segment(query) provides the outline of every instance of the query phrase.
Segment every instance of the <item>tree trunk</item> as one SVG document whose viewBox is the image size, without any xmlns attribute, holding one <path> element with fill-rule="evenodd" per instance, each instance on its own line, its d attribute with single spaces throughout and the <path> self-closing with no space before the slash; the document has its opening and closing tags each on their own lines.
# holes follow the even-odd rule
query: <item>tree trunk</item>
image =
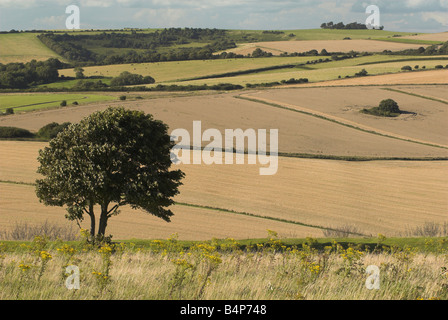
<svg viewBox="0 0 448 320">
<path fill-rule="evenodd" d="M 94 208 L 93 202 L 92 201 L 89 205 L 89 214 L 91 221 L 90 234 L 92 239 L 94 239 L 95 235 L 95 229 L 96 225 L 95 221 Z"/>
<path fill-rule="evenodd" d="M 101 214 L 99 224 L 98 235 L 102 237 L 106 236 L 105 235 L 105 231 L 107 226 L 108 216 L 108 204 L 103 204 L 105 205 L 101 205 Z"/>
</svg>

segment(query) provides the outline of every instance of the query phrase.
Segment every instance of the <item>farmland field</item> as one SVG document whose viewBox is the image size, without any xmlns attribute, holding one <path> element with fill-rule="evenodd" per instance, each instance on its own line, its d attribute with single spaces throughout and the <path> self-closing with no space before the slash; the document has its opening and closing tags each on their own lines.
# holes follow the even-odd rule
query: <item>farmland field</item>
<svg viewBox="0 0 448 320">
<path fill-rule="evenodd" d="M 135 101 L 113 101 L 105 103 L 63 108 L 18 115 L 0 117 L 0 126 L 18 126 L 35 132 L 50 122 L 75 122 L 98 110 L 103 110 L 111 105 L 120 105 L 149 113 L 168 124 L 170 129 L 181 128 L 191 130 L 193 121 L 201 119 L 203 128 L 216 128 L 223 132 L 228 128 L 279 129 L 279 152 L 345 156 L 390 157 L 446 157 L 448 153 L 447 149 L 390 138 L 355 129 L 344 125 L 289 110 L 280 109 L 264 104 L 235 98 L 238 94 L 228 93 L 224 94 L 211 94 L 186 97 L 165 97 Z M 374 130 L 410 137 L 416 140 L 429 140 L 430 144 L 443 143 L 443 126 L 444 112 L 439 110 L 441 117 L 433 116 L 438 125 L 425 132 L 428 122 L 421 115 L 409 123 L 409 114 L 400 118 L 398 127 L 402 131 L 394 131 L 386 126 L 393 120 L 383 119 L 372 124 L 360 122 L 358 125 L 374 126 Z M 331 89 L 308 89 L 304 91 L 297 89 L 290 89 L 296 93 L 316 92 L 323 96 L 331 96 L 340 92 L 351 92 L 352 101 L 339 93 L 340 101 L 343 108 L 359 104 L 357 94 L 367 94 L 370 99 L 366 100 L 369 105 L 379 104 L 379 100 L 374 96 L 379 92 L 385 96 L 389 92 L 375 88 L 361 88 L 348 91 L 338 88 Z M 428 106 L 428 112 L 432 112 L 432 102 L 420 98 L 393 92 L 393 96 L 398 95 L 415 106 L 422 102 Z M 416 136 L 410 123 L 421 127 L 423 137 Z M 351 116 L 358 114 L 354 111 L 343 111 Z M 254 92 L 248 95 L 255 98 L 259 95 Z M 274 95 L 284 92 L 283 90 L 273 91 Z M 367 115 L 359 115 L 361 120 Z M 432 137 L 440 138 L 433 141 Z M 308 109 L 313 105 L 307 105 Z"/>
<path fill-rule="evenodd" d="M 61 57 L 45 46 L 37 37 L 38 33 L 19 33 L 17 34 L 14 33 L 10 34 L 0 34 L 0 63 L 6 64 L 13 62 L 27 62 L 34 59 L 38 61 L 45 60 L 52 58 L 56 58 L 65 61 Z"/>
<path fill-rule="evenodd" d="M 13 108 L 15 112 L 23 112 L 56 107 L 60 106 L 61 102 L 65 100 L 68 106 L 69 105 L 76 101 L 80 104 L 84 104 L 112 100 L 118 99 L 112 95 L 96 94 L 92 94 L 88 93 L 84 94 L 69 94 L 63 93 L 65 94 L 3 94 L 0 103 L 0 112 L 2 112 L 9 108 Z"/>
<path fill-rule="evenodd" d="M 180 167 L 186 174 L 186 179 L 180 195 L 175 201 L 193 206 L 177 205 L 173 208 L 175 215 L 170 225 L 140 212 L 124 208 L 121 215 L 112 220 L 110 230 L 119 239 L 140 238 L 165 238 L 176 231 L 181 239 L 198 240 L 209 239 L 214 236 L 223 238 L 228 237 L 243 239 L 263 236 L 266 229 L 275 230 L 285 237 L 299 238 L 322 235 L 322 229 L 354 224 L 365 235 L 381 233 L 391 236 L 405 232 L 407 228 L 422 225 L 428 221 L 442 223 L 446 221 L 448 183 L 446 178 L 447 162 L 402 162 L 398 161 L 360 162 L 283 158 L 279 158 L 279 171 L 275 176 L 263 177 L 258 176 L 259 165 L 184 165 Z M 2 227 L 11 227 L 15 221 L 27 221 L 31 223 L 48 219 L 63 222 L 64 209 L 60 208 L 48 208 L 38 203 L 32 186 L 11 183 L 32 183 L 38 176 L 35 172 L 37 168 L 37 152 L 46 144 L 31 142 L 7 142 L 0 142 L 1 183 Z"/>
</svg>

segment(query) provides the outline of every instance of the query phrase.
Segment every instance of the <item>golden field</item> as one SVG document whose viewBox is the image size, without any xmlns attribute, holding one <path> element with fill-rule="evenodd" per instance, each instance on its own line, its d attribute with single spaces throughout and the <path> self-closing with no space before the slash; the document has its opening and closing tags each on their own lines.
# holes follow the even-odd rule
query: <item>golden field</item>
<svg viewBox="0 0 448 320">
<path fill-rule="evenodd" d="M 448 155 L 447 149 L 390 138 L 366 132 L 304 114 L 274 107 L 266 104 L 236 98 L 240 93 L 222 93 L 180 97 L 165 97 L 151 98 L 151 93 L 144 100 L 104 103 L 17 114 L 0 118 L 0 126 L 15 126 L 34 131 L 53 121 L 60 123 L 68 121 L 75 123 L 95 111 L 102 110 L 111 105 L 120 105 L 149 113 L 168 124 L 170 129 L 183 128 L 191 131 L 193 121 L 202 120 L 202 129 L 215 128 L 222 132 L 226 129 L 279 129 L 279 151 L 285 153 L 298 153 L 345 156 L 396 157 L 444 157 Z M 375 87 L 369 88 L 319 88 L 246 91 L 241 95 L 257 98 L 267 97 L 275 102 L 292 104 L 329 117 L 336 117 L 359 127 L 366 127 L 373 130 L 411 139 L 426 141 L 432 144 L 445 144 L 446 138 L 444 127 L 446 119 L 446 109 L 444 104 L 400 93 L 386 91 Z M 403 111 L 418 112 L 417 116 L 405 115 L 392 119 L 379 119 L 358 113 L 362 108 L 378 104 L 381 97 L 397 96 Z M 333 99 L 331 107 L 324 102 L 327 98 Z M 283 100 L 290 96 L 290 100 Z"/>
<path fill-rule="evenodd" d="M 197 240 L 232 237 L 240 239 L 264 237 L 267 229 L 276 230 L 281 236 L 297 238 L 322 236 L 322 228 L 341 227 L 347 225 L 355 226 L 365 235 L 381 233 L 388 235 L 397 235 L 412 227 L 420 226 L 429 221 L 440 223 L 447 222 L 448 194 L 448 163 L 443 161 L 423 162 L 390 161 L 350 162 L 326 160 L 285 158 L 280 157 L 278 173 L 272 176 L 259 176 L 260 165 L 179 165 L 187 175 L 175 202 L 191 204 L 197 207 L 178 205 L 173 206 L 174 216 L 171 223 L 166 223 L 141 212 L 125 208 L 120 215 L 111 219 L 108 231 L 118 239 L 139 238 L 166 238 L 177 231 L 180 239 Z M 48 220 L 64 223 L 64 209 L 46 207 L 38 203 L 33 185 L 17 185 L 9 182 L 20 182 L 31 183 L 38 177 L 36 173 L 37 165 L 36 158 L 38 151 L 46 143 L 2 141 L 0 145 L 0 169 L 1 206 L 0 220 L 2 228 L 11 228 L 16 221 L 27 221 L 31 223 Z M 288 220 L 284 222 L 270 220 L 265 217 Z M 257 215 L 257 217 L 239 214 L 235 212 Z M 208 208 L 220 208 L 228 211 L 221 211 Z M 295 224 L 291 222 L 304 224 L 312 227 Z"/>
</svg>

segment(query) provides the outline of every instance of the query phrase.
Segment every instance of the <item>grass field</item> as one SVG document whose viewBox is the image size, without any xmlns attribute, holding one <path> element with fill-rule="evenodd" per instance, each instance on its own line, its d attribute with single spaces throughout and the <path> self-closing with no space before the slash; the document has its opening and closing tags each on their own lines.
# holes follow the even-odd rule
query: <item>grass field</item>
<svg viewBox="0 0 448 320">
<path fill-rule="evenodd" d="M 161 83 L 185 85 L 192 84 L 208 84 L 231 83 L 244 85 L 248 83 L 260 83 L 287 80 L 291 78 L 307 78 L 312 82 L 335 80 L 339 77 L 352 76 L 363 69 L 367 70 L 370 75 L 401 72 L 401 68 L 406 65 L 425 67 L 429 70 L 437 65 L 445 66 L 448 62 L 448 56 L 432 57 L 395 56 L 386 55 L 373 55 L 338 61 L 334 61 L 310 65 L 306 64 L 309 61 L 317 60 L 329 57 L 282 57 L 194 61 L 167 62 L 85 67 L 85 76 L 115 77 L 124 71 L 140 74 L 144 76 L 149 75 L 156 79 L 156 85 Z M 61 76 L 74 77 L 73 69 L 59 70 Z M 251 71 L 252 73 L 227 77 L 223 75 L 233 72 Z M 296 68 L 280 68 L 284 65 L 305 64 Z M 265 71 L 255 71 L 259 68 L 279 67 L 275 70 Z M 183 81 L 203 77 L 208 79 Z M 61 82 L 52 86 L 60 86 L 65 84 Z M 70 82 L 68 86 L 74 84 Z"/>
<path fill-rule="evenodd" d="M 13 33 L 11 34 L 0 34 L 0 63 L 6 64 L 13 62 L 28 62 L 34 59 L 39 61 L 42 60 L 46 60 L 50 58 L 56 58 L 62 61 L 66 61 L 44 45 L 37 37 L 38 33 Z"/>
<path fill-rule="evenodd" d="M 7 108 L 13 108 L 15 112 L 24 112 L 59 107 L 62 101 L 66 101 L 68 105 L 73 104 L 76 100 L 80 105 L 111 100 L 115 100 L 117 99 L 114 95 L 94 94 L 89 93 L 83 94 L 73 94 L 63 93 L 61 94 L 2 94 L 0 104 L 0 112 L 4 112 Z"/>
</svg>

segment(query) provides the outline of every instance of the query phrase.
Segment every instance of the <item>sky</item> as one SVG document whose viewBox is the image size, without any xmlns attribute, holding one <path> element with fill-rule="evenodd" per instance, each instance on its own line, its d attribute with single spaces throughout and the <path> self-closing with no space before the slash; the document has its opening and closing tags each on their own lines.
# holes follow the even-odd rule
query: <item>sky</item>
<svg viewBox="0 0 448 320">
<path fill-rule="evenodd" d="M 448 32 L 448 0 L 370 0 L 366 1 L 352 0 L 344 1 L 306 0 L 194 0 L 33 0 L 0 0 L 0 30 L 66 29 L 66 19 L 71 15 L 65 12 L 68 5 L 78 5 L 80 12 L 80 29 L 158 28 L 183 27 L 261 30 L 284 30 L 320 28 L 321 23 L 330 21 L 347 23 L 354 22 L 365 23 L 368 16 L 365 9 L 370 5 L 377 5 L 380 11 L 380 20 L 385 30 L 409 32 Z"/>
</svg>

